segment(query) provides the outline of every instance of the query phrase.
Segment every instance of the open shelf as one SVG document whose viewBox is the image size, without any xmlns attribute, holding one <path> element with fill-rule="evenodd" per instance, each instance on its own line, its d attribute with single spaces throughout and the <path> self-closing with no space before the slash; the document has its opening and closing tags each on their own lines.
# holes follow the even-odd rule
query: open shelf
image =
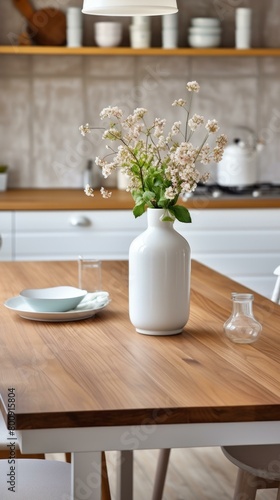
<svg viewBox="0 0 280 500">
<path fill-rule="evenodd" d="M 248 49 L 222 48 L 181 48 L 171 49 L 155 48 L 135 49 L 128 47 L 100 48 L 101 47 L 79 47 L 75 48 L 69 47 L 23 46 L 10 46 L 2 45 L 0 48 L 0 54 L 21 55 L 81 55 L 104 56 L 191 56 L 225 57 L 232 56 L 238 57 L 243 56 L 252 56 L 275 57 L 280 56 L 280 48 L 254 48 Z"/>
</svg>

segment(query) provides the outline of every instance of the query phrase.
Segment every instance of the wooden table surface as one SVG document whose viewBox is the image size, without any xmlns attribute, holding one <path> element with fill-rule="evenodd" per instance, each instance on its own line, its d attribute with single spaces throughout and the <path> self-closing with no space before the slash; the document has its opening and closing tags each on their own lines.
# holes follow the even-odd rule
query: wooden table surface
<svg viewBox="0 0 280 500">
<path fill-rule="evenodd" d="M 9 386 L 15 387 L 17 429 L 27 429 L 138 425 L 150 419 L 159 424 L 272 421 L 280 419 L 280 307 L 255 293 L 254 314 L 263 325 L 262 337 L 253 345 L 236 345 L 224 338 L 222 325 L 231 313 L 230 293 L 246 291 L 244 287 L 196 262 L 192 262 L 190 319 L 182 334 L 171 337 L 154 337 L 137 334 L 129 321 L 127 290 L 127 263 L 103 261 L 103 288 L 109 291 L 112 300 L 108 307 L 91 319 L 61 323 L 49 323 L 26 320 L 2 305 L 5 300 L 16 295 L 24 288 L 63 285 L 77 285 L 77 262 L 0 262 L 0 289 L 1 316 L 0 335 L 0 392 L 3 399 L 1 410 L 6 415 L 8 391 Z"/>
</svg>

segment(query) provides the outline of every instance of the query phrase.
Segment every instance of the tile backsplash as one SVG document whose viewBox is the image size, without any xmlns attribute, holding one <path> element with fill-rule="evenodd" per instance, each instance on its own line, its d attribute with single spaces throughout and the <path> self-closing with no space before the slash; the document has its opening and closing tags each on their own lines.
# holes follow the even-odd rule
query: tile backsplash
<svg viewBox="0 0 280 500">
<path fill-rule="evenodd" d="M 78 188 L 83 186 L 83 173 L 88 160 L 105 152 L 100 132 L 95 132 L 84 138 L 79 133 L 79 125 L 88 122 L 99 127 L 99 111 L 107 105 L 119 105 L 128 113 L 138 106 L 149 108 L 151 116 L 167 118 L 169 124 L 178 119 L 177 110 L 170 105 L 174 99 L 185 96 L 186 81 L 197 80 L 201 86 L 200 94 L 196 98 L 194 110 L 210 118 L 216 117 L 223 131 L 232 139 L 238 132 L 239 127 L 248 127 L 266 140 L 266 145 L 258 160 L 259 180 L 280 183 L 280 57 L 195 57 L 163 56 L 154 57 L 112 56 L 29 56 L 15 55 L 0 55 L 0 164 L 8 164 L 10 168 L 9 187 L 61 187 Z M 280 8 L 278 0 L 259 0 L 243 2 L 235 0 L 178 0 L 180 16 L 180 46 L 186 46 L 186 34 L 190 16 L 217 16 L 221 19 L 223 30 L 222 46 L 234 46 L 234 12 L 236 7 L 248 6 L 253 8 L 253 46 L 280 47 Z M 0 45 L 10 44 L 11 34 L 19 34 L 24 28 L 24 21 L 11 2 L 0 0 Z M 84 16 L 84 45 L 93 45 L 92 16 Z M 160 18 L 156 16 L 153 20 L 153 46 L 160 46 Z M 128 19 L 122 18 L 125 34 L 122 45 L 128 45 Z M 60 0 L 59 5 L 64 8 L 70 5 L 81 5 L 81 2 Z M 33 2 L 41 7 L 43 2 Z M 116 182 L 114 177 L 108 184 Z M 48 6 L 53 2 L 45 1 Z"/>
</svg>

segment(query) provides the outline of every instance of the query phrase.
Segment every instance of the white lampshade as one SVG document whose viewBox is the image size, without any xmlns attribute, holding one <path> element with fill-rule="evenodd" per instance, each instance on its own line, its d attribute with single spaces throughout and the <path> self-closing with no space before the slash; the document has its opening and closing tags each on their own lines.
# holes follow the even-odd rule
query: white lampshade
<svg viewBox="0 0 280 500">
<path fill-rule="evenodd" d="M 84 0 L 82 12 L 86 14 L 108 16 L 146 16 L 171 14 L 178 12 L 177 4 L 176 0 Z"/>
</svg>

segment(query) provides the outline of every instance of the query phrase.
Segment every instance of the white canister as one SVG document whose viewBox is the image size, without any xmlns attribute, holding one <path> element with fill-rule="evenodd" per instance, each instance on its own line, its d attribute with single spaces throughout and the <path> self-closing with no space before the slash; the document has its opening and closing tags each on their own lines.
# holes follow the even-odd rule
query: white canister
<svg viewBox="0 0 280 500">
<path fill-rule="evenodd" d="M 132 48 L 146 48 L 150 47 L 151 43 L 151 31 L 149 28 L 136 26 L 134 25 L 130 25 L 129 30 L 130 28 L 130 43 Z"/>
<path fill-rule="evenodd" d="M 176 14 L 170 14 L 162 16 L 162 28 L 165 29 L 177 29 L 178 25 L 178 14 L 174 13 Z"/>
<path fill-rule="evenodd" d="M 252 10 L 248 8 L 237 8 L 236 11 L 236 22 L 235 41 L 235 45 L 237 49 L 246 49 L 251 47 L 251 24 Z"/>
<path fill-rule="evenodd" d="M 150 28 L 151 22 L 151 17 L 149 16 L 134 16 L 132 19 L 132 25 L 144 28 L 142 27 L 148 28 L 146 29 Z"/>
<path fill-rule="evenodd" d="M 251 27 L 252 9 L 248 8 L 237 8 L 236 11 L 235 16 L 236 24 L 236 28 L 249 28 Z"/>
<path fill-rule="evenodd" d="M 67 28 L 82 28 L 82 13 L 80 8 L 78 7 L 68 7 L 66 13 Z"/>
<path fill-rule="evenodd" d="M 166 49 L 170 49 L 177 48 L 178 44 L 178 33 L 177 29 L 167 28 L 162 30 L 162 47 Z"/>
<path fill-rule="evenodd" d="M 68 47 L 78 47 L 82 46 L 82 44 L 83 32 L 81 28 L 67 28 L 66 34 L 67 44 Z"/>
</svg>

